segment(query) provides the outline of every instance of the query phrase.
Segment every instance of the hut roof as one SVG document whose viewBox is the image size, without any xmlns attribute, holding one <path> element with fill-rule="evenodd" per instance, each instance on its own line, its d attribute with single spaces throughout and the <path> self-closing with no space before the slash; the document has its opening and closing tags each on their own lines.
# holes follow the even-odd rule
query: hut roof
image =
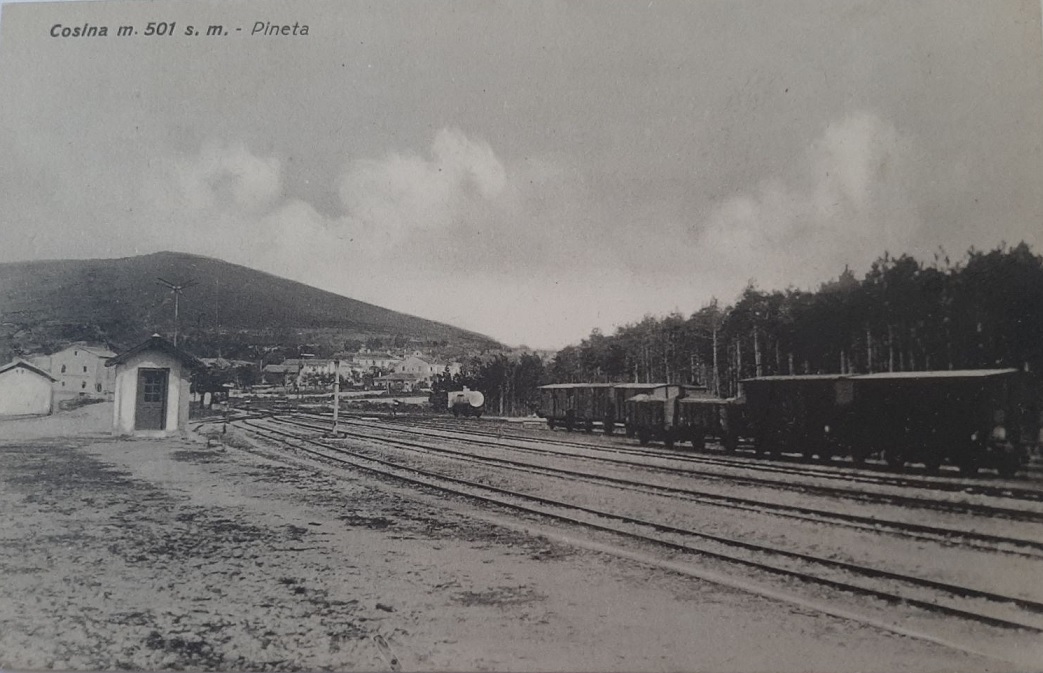
<svg viewBox="0 0 1043 673">
<path fill-rule="evenodd" d="M 190 368 L 205 368 L 206 366 L 202 361 L 171 343 L 157 334 L 153 334 L 150 338 L 134 347 L 110 359 L 106 363 L 107 367 L 126 363 L 130 358 L 140 353 L 153 350 L 162 352 L 177 359 Z"/>
</svg>

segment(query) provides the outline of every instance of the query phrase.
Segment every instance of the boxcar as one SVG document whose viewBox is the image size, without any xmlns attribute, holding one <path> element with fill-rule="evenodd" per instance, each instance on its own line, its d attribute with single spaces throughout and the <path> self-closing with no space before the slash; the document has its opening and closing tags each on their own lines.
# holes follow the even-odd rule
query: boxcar
<svg viewBox="0 0 1043 673">
<path fill-rule="evenodd" d="M 653 440 L 663 441 L 669 448 L 676 442 L 690 440 L 696 446 L 702 446 L 708 434 L 720 433 L 719 404 L 722 400 L 711 398 L 704 387 L 673 384 L 657 385 L 648 392 L 629 397 L 626 401 L 626 420 L 628 432 L 636 434 L 642 446 Z"/>
<path fill-rule="evenodd" d="M 619 383 L 612 386 L 612 393 L 613 401 L 612 405 L 613 421 L 611 425 L 605 424 L 605 434 L 611 434 L 614 430 L 616 424 L 623 424 L 626 436 L 633 437 L 635 431 L 627 416 L 627 400 L 637 395 L 646 394 L 666 384 L 658 383 Z"/>
<path fill-rule="evenodd" d="M 628 436 L 633 435 L 626 414 L 626 400 L 635 395 L 650 392 L 667 384 L 597 383 L 572 383 L 568 384 L 552 384 L 540 386 L 541 396 L 540 414 L 546 419 L 550 428 L 563 427 L 569 431 L 580 428 L 590 433 L 596 425 L 600 425 L 606 434 L 612 434 L 618 424 L 626 426 Z M 696 387 L 686 386 L 692 390 Z"/>
<path fill-rule="evenodd" d="M 848 431 L 854 421 L 854 391 L 850 375 L 806 375 L 802 376 L 773 376 L 742 380 L 741 387 L 745 403 L 746 429 L 758 453 L 790 451 L 800 452 L 808 460 L 816 454 L 825 460 L 840 450 L 840 438 Z"/>
<path fill-rule="evenodd" d="M 1040 393 L 1037 381 L 1029 374 L 1013 369 L 984 369 L 870 374 L 852 377 L 859 420 L 849 439 L 855 459 L 859 460 L 872 453 L 881 453 L 891 466 L 898 467 L 908 462 L 921 462 L 933 472 L 946 460 L 957 466 L 966 474 L 973 474 L 983 467 L 995 468 L 1002 476 L 1012 476 L 1040 440 Z"/>
<path fill-rule="evenodd" d="M 734 400 L 709 397 L 693 396 L 676 399 L 676 427 L 691 441 L 694 448 L 703 449 L 707 439 L 717 440 L 728 452 L 736 451 L 741 430 L 741 414 L 740 403 Z"/>
</svg>

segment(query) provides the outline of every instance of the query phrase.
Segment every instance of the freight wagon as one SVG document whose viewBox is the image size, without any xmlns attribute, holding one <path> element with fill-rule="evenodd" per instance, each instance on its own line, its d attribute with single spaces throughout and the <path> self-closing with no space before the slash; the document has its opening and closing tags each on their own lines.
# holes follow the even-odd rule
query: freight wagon
<svg viewBox="0 0 1043 673">
<path fill-rule="evenodd" d="M 1041 402 L 1038 381 L 1028 373 L 1013 369 L 968 370 L 869 374 L 853 377 L 857 421 L 846 436 L 853 457 L 857 462 L 877 452 L 893 467 L 900 467 L 908 462 L 922 462 L 929 471 L 936 471 L 945 460 L 956 466 L 966 475 L 972 475 L 982 468 L 994 468 L 1003 476 L 1012 476 L 1040 442 Z"/>
<path fill-rule="evenodd" d="M 816 455 L 827 460 L 838 451 L 837 437 L 843 434 L 853 421 L 854 407 L 854 393 L 850 375 L 807 375 L 803 376 L 770 376 L 744 380 L 740 382 L 745 405 L 746 432 L 757 452 L 776 454 L 783 451 L 801 452 L 806 460 Z"/>
<path fill-rule="evenodd" d="M 672 385 L 662 385 L 647 393 L 630 397 L 626 402 L 628 425 L 637 436 L 642 446 L 653 440 L 664 442 L 667 447 L 671 447 L 677 442 L 690 441 L 695 448 L 704 448 L 707 437 L 721 442 L 727 449 L 734 450 L 738 441 L 738 414 L 730 409 L 736 405 L 731 401 L 710 396 L 704 388 Z"/>
<path fill-rule="evenodd" d="M 606 434 L 612 434 L 619 424 L 625 427 L 627 436 L 633 436 L 633 426 L 627 415 L 626 401 L 633 396 L 647 393 L 668 384 L 652 383 L 574 383 L 570 384 L 553 384 L 540 386 L 541 400 L 540 415 L 546 419 L 550 428 L 563 427 L 569 431 L 580 427 L 591 433 L 596 425 L 600 425 Z M 694 386 L 676 386 L 691 391 L 705 393 L 705 388 Z"/>
<path fill-rule="evenodd" d="M 1013 475 L 1040 438 L 1040 394 L 1037 382 L 1029 374 L 1013 369 L 990 369 L 845 375 L 761 377 L 742 381 L 748 435 L 759 452 L 800 452 L 806 459 L 816 455 L 826 460 L 834 455 L 848 455 L 858 464 L 872 455 L 880 455 L 895 469 L 909 462 L 923 463 L 929 471 L 935 471 L 946 461 L 958 466 L 964 474 L 973 474 L 983 467 L 992 467 L 1005 476 Z"/>
</svg>

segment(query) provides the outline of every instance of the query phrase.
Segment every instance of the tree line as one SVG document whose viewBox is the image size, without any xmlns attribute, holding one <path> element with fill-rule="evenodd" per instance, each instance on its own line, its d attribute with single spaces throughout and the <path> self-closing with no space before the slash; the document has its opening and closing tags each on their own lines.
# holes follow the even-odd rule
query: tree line
<svg viewBox="0 0 1043 673">
<path fill-rule="evenodd" d="M 546 369 L 546 382 L 659 382 L 703 384 L 724 397 L 736 394 L 738 381 L 753 376 L 839 373 L 858 373 L 1004 367 L 1043 370 L 1043 259 L 1023 243 L 1013 247 L 1002 245 L 990 251 L 969 250 L 965 258 L 954 263 L 941 251 L 928 264 L 906 254 L 896 257 L 884 253 L 860 280 L 848 269 L 813 292 L 792 288 L 781 291 L 763 291 L 751 283 L 732 306 L 714 300 L 687 317 L 681 314 L 645 318 L 606 335 L 596 330 L 579 344 L 561 349 Z"/>
<path fill-rule="evenodd" d="M 543 361 L 539 356 L 531 353 L 512 354 L 498 353 L 492 355 L 474 356 L 463 363 L 460 372 L 454 376 L 447 370 L 433 379 L 430 401 L 434 410 L 445 411 L 449 392 L 461 390 L 465 387 L 482 392 L 485 398 L 485 407 L 488 413 L 513 416 L 533 414 L 539 408 L 539 395 L 538 386 L 546 382 L 546 373 Z"/>
</svg>

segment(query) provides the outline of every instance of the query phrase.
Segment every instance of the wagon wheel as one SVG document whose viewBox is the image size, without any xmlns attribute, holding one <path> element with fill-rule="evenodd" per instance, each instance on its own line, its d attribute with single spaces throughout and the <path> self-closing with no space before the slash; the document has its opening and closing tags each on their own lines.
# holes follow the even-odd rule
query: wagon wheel
<svg viewBox="0 0 1043 673">
<path fill-rule="evenodd" d="M 1008 454 L 1001 457 L 997 466 L 997 470 L 1000 477 L 1009 479 L 1015 476 L 1021 464 L 1021 462 L 1017 455 L 1012 454 Z"/>
<path fill-rule="evenodd" d="M 589 434 L 593 432 L 593 421 L 586 421 L 584 431 Z"/>
<path fill-rule="evenodd" d="M 675 442 L 674 438 L 672 434 L 668 433 L 664 438 L 664 444 L 666 448 L 670 449 L 674 448 L 674 444 Z"/>
<path fill-rule="evenodd" d="M 959 467 L 961 475 L 967 477 L 973 477 L 977 475 L 980 468 L 980 460 L 978 455 L 969 452 L 963 456 L 959 462 Z"/>
<path fill-rule="evenodd" d="M 556 425 L 556 424 L 554 419 L 548 419 L 547 422 L 550 430 L 554 430 Z"/>
<path fill-rule="evenodd" d="M 902 447 L 891 447 L 884 450 L 884 459 L 891 468 L 896 469 L 902 468 L 907 463 L 907 451 Z"/>
<path fill-rule="evenodd" d="M 733 453 L 737 450 L 738 446 L 738 438 L 733 433 L 729 433 L 724 437 L 724 441 L 723 443 L 725 451 L 729 453 Z"/>
<path fill-rule="evenodd" d="M 610 435 L 614 433 L 614 421 L 607 419 L 603 423 L 603 433 L 606 435 Z"/>
<path fill-rule="evenodd" d="M 701 450 L 705 449 L 706 443 L 706 437 L 704 433 L 697 430 L 693 430 L 691 437 L 691 441 L 693 449 L 697 450 Z"/>
<path fill-rule="evenodd" d="M 636 433 L 638 438 L 639 444 L 643 446 L 648 444 L 650 439 L 649 431 L 644 428 L 639 428 Z"/>
<path fill-rule="evenodd" d="M 938 474 L 943 458 L 941 451 L 937 449 L 931 449 L 925 457 L 924 462 L 926 472 L 930 474 Z"/>
</svg>

